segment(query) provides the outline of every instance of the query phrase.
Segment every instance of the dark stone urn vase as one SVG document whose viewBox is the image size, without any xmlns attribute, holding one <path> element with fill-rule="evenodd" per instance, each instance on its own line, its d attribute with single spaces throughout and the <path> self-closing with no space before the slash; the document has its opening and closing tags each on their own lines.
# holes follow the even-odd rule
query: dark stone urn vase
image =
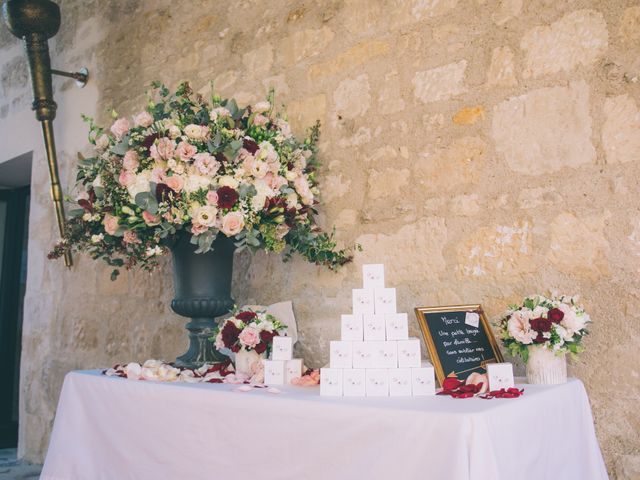
<svg viewBox="0 0 640 480">
<path fill-rule="evenodd" d="M 190 235 L 180 235 L 172 246 L 174 286 L 175 296 L 171 304 L 172 310 L 179 315 L 191 318 L 186 327 L 189 333 L 189 347 L 187 352 L 176 359 L 176 365 L 195 369 L 206 363 L 216 363 L 227 359 L 216 350 L 213 342 L 209 340 L 216 331 L 217 326 L 215 318 L 229 312 L 234 304 L 231 294 L 233 256 L 235 248 L 233 239 L 219 234 L 213 245 L 213 250 L 200 254 L 195 253 L 197 246 L 190 243 Z"/>
</svg>

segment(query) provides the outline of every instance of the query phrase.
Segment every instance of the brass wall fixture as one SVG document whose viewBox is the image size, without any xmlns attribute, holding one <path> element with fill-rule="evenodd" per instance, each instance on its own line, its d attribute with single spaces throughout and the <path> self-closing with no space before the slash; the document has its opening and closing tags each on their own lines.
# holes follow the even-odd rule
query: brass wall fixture
<svg viewBox="0 0 640 480">
<path fill-rule="evenodd" d="M 65 231 L 65 217 L 62 190 L 60 185 L 53 126 L 57 105 L 53 98 L 52 74 L 74 78 L 79 86 L 84 86 L 88 79 L 88 71 L 83 68 L 79 72 L 69 73 L 52 69 L 47 41 L 58 32 L 61 21 L 60 7 L 51 0 L 6 0 L 2 7 L 3 18 L 10 31 L 17 37 L 23 40 L 28 59 L 34 100 L 32 106 L 37 118 L 41 123 L 51 182 L 51 193 L 55 208 L 60 234 L 63 238 Z M 68 251 L 65 255 L 65 265 L 69 267 L 73 264 L 71 255 Z"/>
</svg>

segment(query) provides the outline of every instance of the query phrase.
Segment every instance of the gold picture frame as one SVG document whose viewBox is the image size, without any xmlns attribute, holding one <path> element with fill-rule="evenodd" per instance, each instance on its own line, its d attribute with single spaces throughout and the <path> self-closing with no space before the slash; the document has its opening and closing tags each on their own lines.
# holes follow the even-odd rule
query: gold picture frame
<svg viewBox="0 0 640 480">
<path fill-rule="evenodd" d="M 466 373 L 470 370 L 485 368 L 486 364 L 491 363 L 502 363 L 504 360 L 490 326 L 481 304 L 470 304 L 468 305 L 436 306 L 434 307 L 416 307 L 415 312 L 424 339 L 438 380 L 441 386 L 443 381 L 450 372 L 445 372 L 445 368 L 450 369 L 444 366 L 439 352 L 443 347 L 438 348 L 428 319 L 430 315 L 435 313 L 439 314 L 454 313 L 459 314 L 471 312 L 478 313 L 479 319 L 478 330 L 484 333 L 487 342 L 492 354 L 491 358 L 485 358 L 481 355 L 482 359 L 476 367 L 457 372 L 453 370 L 456 374 Z"/>
</svg>

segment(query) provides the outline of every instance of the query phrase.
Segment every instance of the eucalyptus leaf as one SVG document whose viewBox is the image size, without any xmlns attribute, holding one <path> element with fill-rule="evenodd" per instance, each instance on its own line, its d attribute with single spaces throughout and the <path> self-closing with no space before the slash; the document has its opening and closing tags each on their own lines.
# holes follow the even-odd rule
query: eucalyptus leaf
<svg viewBox="0 0 640 480">
<path fill-rule="evenodd" d="M 149 211 L 153 215 L 157 214 L 158 210 L 158 203 L 154 195 L 149 192 L 141 192 L 136 195 L 135 200 L 136 205 L 145 210 Z"/>
<path fill-rule="evenodd" d="M 129 148 L 129 140 L 130 138 L 129 133 L 122 138 L 120 142 L 113 147 L 112 146 L 111 153 L 118 155 L 124 156 L 127 151 Z"/>
</svg>

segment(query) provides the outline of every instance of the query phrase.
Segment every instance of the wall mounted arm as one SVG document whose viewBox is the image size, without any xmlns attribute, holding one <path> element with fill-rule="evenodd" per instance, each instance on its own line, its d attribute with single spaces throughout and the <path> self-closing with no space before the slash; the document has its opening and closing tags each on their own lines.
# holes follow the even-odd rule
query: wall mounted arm
<svg viewBox="0 0 640 480">
<path fill-rule="evenodd" d="M 59 30 L 61 18 L 59 5 L 50 0 L 6 0 L 2 7 L 2 11 L 5 23 L 13 34 L 24 41 L 25 49 L 27 54 L 34 98 L 32 107 L 35 112 L 37 120 L 41 122 L 45 147 L 51 180 L 51 193 L 56 213 L 60 235 L 64 238 L 65 228 L 65 217 L 62 191 L 60 185 L 53 127 L 53 121 L 55 117 L 57 105 L 53 99 L 52 78 L 52 73 L 65 73 L 57 71 L 52 71 L 48 46 L 48 39 L 53 37 Z M 65 264 L 70 267 L 72 263 L 71 255 L 68 251 L 65 255 Z"/>
</svg>

